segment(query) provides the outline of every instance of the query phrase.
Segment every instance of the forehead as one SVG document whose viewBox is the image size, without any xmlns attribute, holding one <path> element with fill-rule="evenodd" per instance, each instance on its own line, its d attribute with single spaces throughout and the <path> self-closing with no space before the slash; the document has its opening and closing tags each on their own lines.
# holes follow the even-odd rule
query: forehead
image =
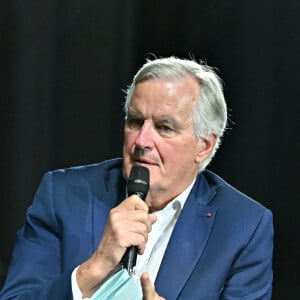
<svg viewBox="0 0 300 300">
<path fill-rule="evenodd" d="M 172 115 L 181 113 L 185 114 L 190 113 L 199 97 L 200 89 L 198 81 L 192 77 L 188 77 L 175 81 L 171 81 L 159 79 L 148 79 L 138 83 L 133 91 L 131 103 L 128 111 L 137 110 L 144 114 L 151 113 L 168 113 Z"/>
</svg>

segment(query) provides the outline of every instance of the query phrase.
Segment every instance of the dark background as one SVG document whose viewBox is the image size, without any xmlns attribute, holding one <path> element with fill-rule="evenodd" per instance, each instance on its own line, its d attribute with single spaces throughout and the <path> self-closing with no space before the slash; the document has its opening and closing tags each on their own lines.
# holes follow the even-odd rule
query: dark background
<svg viewBox="0 0 300 300">
<path fill-rule="evenodd" d="M 225 92 L 231 116 L 230 128 L 225 135 L 224 142 L 210 168 L 241 190 L 271 209 L 274 215 L 275 235 L 274 266 L 274 299 L 297 299 L 299 278 L 299 217 L 300 207 L 297 189 L 299 164 L 300 62 L 300 0 L 260 0 L 198 1 L 80 0 L 0 0 L 0 155 L 1 159 L 0 178 L 1 201 L 0 206 L 0 233 L 1 285 L 3 281 L 15 239 L 16 231 L 24 223 L 24 215 L 44 172 L 48 170 L 96 162 L 121 155 L 123 117 L 122 106 L 125 89 L 136 71 L 151 53 L 157 56 L 175 55 L 181 57 L 194 56 L 217 68 L 225 83 Z"/>
</svg>

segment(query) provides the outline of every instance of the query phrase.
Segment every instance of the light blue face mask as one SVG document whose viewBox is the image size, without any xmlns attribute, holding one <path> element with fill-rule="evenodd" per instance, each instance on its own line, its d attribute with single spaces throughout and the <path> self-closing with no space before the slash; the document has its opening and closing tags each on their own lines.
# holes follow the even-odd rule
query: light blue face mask
<svg viewBox="0 0 300 300">
<path fill-rule="evenodd" d="M 127 269 L 122 269 L 116 273 L 103 284 L 96 292 L 92 297 L 91 300 L 142 300 L 143 296 L 139 278 L 134 274 L 129 275 Z"/>
</svg>

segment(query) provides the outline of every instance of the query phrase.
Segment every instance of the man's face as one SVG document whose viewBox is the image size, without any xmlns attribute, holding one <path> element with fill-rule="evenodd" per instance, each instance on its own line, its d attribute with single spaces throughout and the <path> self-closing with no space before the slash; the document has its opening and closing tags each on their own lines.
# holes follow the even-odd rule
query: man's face
<svg viewBox="0 0 300 300">
<path fill-rule="evenodd" d="M 151 210 L 156 210 L 162 208 L 175 197 L 182 192 L 193 180 L 198 172 L 199 164 L 209 153 L 211 149 L 207 149 L 207 145 L 206 141 L 195 137 L 191 113 L 199 96 L 200 89 L 199 85 L 195 79 L 188 77 L 188 78 L 173 82 L 156 79 L 148 79 L 137 84 L 132 96 L 132 101 L 128 111 L 128 116 L 126 121 L 124 130 L 123 165 L 123 173 L 125 178 L 129 177 L 132 166 L 139 165 L 147 167 L 150 172 L 150 189 L 146 201 Z"/>
</svg>

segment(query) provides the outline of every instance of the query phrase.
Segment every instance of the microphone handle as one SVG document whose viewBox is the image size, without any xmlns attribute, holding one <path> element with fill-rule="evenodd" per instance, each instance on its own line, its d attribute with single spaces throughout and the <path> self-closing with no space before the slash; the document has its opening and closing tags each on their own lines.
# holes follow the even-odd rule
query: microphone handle
<svg viewBox="0 0 300 300">
<path fill-rule="evenodd" d="M 134 266 L 136 265 L 137 256 L 137 252 L 138 250 L 136 246 L 132 246 L 128 248 L 127 248 L 126 252 L 123 258 L 122 263 L 123 267 L 127 269 L 128 273 L 131 274 L 133 273 Z"/>
<path fill-rule="evenodd" d="M 126 252 L 123 257 L 121 263 L 123 267 L 127 269 L 128 273 L 131 274 L 133 273 L 133 270 L 136 264 L 138 249 L 136 246 L 132 246 L 127 248 Z M 138 196 L 143 200 L 144 200 L 146 196 L 144 193 L 135 191 L 136 192 L 132 193 Z M 129 195 L 130 196 L 133 194 Z"/>
</svg>

